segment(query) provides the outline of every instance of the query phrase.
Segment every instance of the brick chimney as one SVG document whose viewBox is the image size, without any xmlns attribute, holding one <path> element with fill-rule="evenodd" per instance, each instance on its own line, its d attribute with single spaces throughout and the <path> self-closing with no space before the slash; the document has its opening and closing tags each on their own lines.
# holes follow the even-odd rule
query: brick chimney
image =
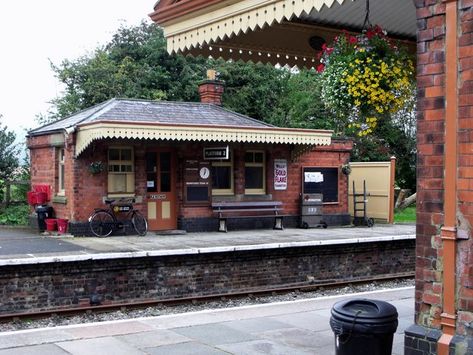
<svg viewBox="0 0 473 355">
<path fill-rule="evenodd" d="M 207 79 L 202 82 L 199 86 L 199 91 L 200 99 L 202 103 L 209 103 L 222 106 L 222 95 L 224 91 L 224 82 L 216 79 L 216 74 L 215 70 L 207 70 Z"/>
</svg>

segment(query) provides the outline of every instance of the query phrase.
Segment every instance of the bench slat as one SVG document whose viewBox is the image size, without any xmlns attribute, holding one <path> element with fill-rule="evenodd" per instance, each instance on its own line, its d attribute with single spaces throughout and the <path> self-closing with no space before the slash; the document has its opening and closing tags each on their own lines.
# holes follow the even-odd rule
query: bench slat
<svg viewBox="0 0 473 355">
<path fill-rule="evenodd" d="M 240 202 L 216 202 L 212 203 L 212 208 L 224 208 L 243 207 L 247 206 L 250 207 L 258 207 L 277 206 L 281 206 L 283 202 L 279 201 L 242 201 Z"/>
<path fill-rule="evenodd" d="M 283 229 L 283 219 L 284 215 L 280 215 L 278 211 L 283 211 L 282 205 L 282 201 L 232 201 L 228 202 L 213 202 L 211 205 L 214 213 L 218 214 L 219 222 L 219 231 L 224 232 L 228 231 L 226 222 L 227 218 L 254 218 L 271 217 L 275 218 L 274 229 Z M 267 213 L 273 213 L 270 215 Z"/>
<path fill-rule="evenodd" d="M 246 209 L 232 209 L 224 210 L 226 209 L 220 210 L 216 210 L 213 212 L 218 213 L 223 213 L 242 212 L 261 212 L 282 211 L 282 209 L 281 208 L 277 208 L 259 209 L 252 209 L 248 208 Z"/>
</svg>

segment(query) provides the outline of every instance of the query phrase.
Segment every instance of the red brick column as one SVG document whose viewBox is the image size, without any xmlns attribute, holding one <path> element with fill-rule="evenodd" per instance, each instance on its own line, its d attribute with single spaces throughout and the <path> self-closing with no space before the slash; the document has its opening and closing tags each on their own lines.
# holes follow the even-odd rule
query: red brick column
<svg viewBox="0 0 473 355">
<path fill-rule="evenodd" d="M 453 348 L 473 350 L 473 245 L 470 228 L 473 223 L 473 15 L 473 1 L 416 0 L 418 30 L 418 105 L 417 232 L 416 261 L 416 324 L 426 330 L 424 335 L 414 329 L 412 334 L 406 333 L 406 354 L 416 347 L 408 339 L 410 335 L 431 343 L 432 352 L 420 349 L 419 342 L 416 354 L 446 353 Z M 438 350 L 435 343 L 439 339 Z M 429 338 L 428 334 L 436 334 Z"/>
</svg>

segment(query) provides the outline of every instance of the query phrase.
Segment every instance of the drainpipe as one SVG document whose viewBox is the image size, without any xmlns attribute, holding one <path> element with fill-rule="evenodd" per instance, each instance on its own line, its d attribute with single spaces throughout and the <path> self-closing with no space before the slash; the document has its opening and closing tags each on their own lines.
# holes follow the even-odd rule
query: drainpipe
<svg viewBox="0 0 473 355">
<path fill-rule="evenodd" d="M 438 342 L 438 350 L 440 355 L 448 355 L 450 343 L 456 331 L 456 291 L 455 287 L 456 281 L 456 241 L 457 237 L 456 218 L 457 194 L 456 188 L 457 172 L 457 120 L 458 74 L 457 15 L 457 0 L 444 0 L 446 7 L 445 68 L 446 75 L 445 112 L 444 191 L 444 225 L 441 231 L 441 237 L 443 244 L 443 304 L 441 317 L 442 335 Z"/>
</svg>

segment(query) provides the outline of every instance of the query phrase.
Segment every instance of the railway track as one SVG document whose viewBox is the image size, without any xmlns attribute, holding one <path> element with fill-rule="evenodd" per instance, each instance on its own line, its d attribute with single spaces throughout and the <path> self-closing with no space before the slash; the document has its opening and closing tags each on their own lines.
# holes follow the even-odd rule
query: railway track
<svg viewBox="0 0 473 355">
<path fill-rule="evenodd" d="M 386 274 L 381 276 L 343 280 L 322 281 L 312 280 L 310 284 L 303 284 L 285 285 L 282 287 L 273 287 L 262 289 L 256 289 L 233 293 L 218 294 L 199 296 L 192 296 L 180 298 L 153 300 L 147 300 L 136 302 L 127 302 L 108 304 L 102 304 L 86 305 L 74 307 L 16 313 L 0 314 L 0 323 L 5 323 L 14 322 L 18 323 L 52 317 L 63 318 L 71 317 L 83 314 L 102 313 L 107 313 L 117 311 L 126 311 L 161 306 L 170 307 L 189 304 L 193 305 L 217 301 L 226 301 L 250 297 L 256 298 L 261 297 L 279 295 L 295 292 L 306 293 L 322 289 L 326 290 L 340 288 L 350 285 L 395 280 L 414 279 L 414 272 L 405 272 L 407 273 Z"/>
</svg>

